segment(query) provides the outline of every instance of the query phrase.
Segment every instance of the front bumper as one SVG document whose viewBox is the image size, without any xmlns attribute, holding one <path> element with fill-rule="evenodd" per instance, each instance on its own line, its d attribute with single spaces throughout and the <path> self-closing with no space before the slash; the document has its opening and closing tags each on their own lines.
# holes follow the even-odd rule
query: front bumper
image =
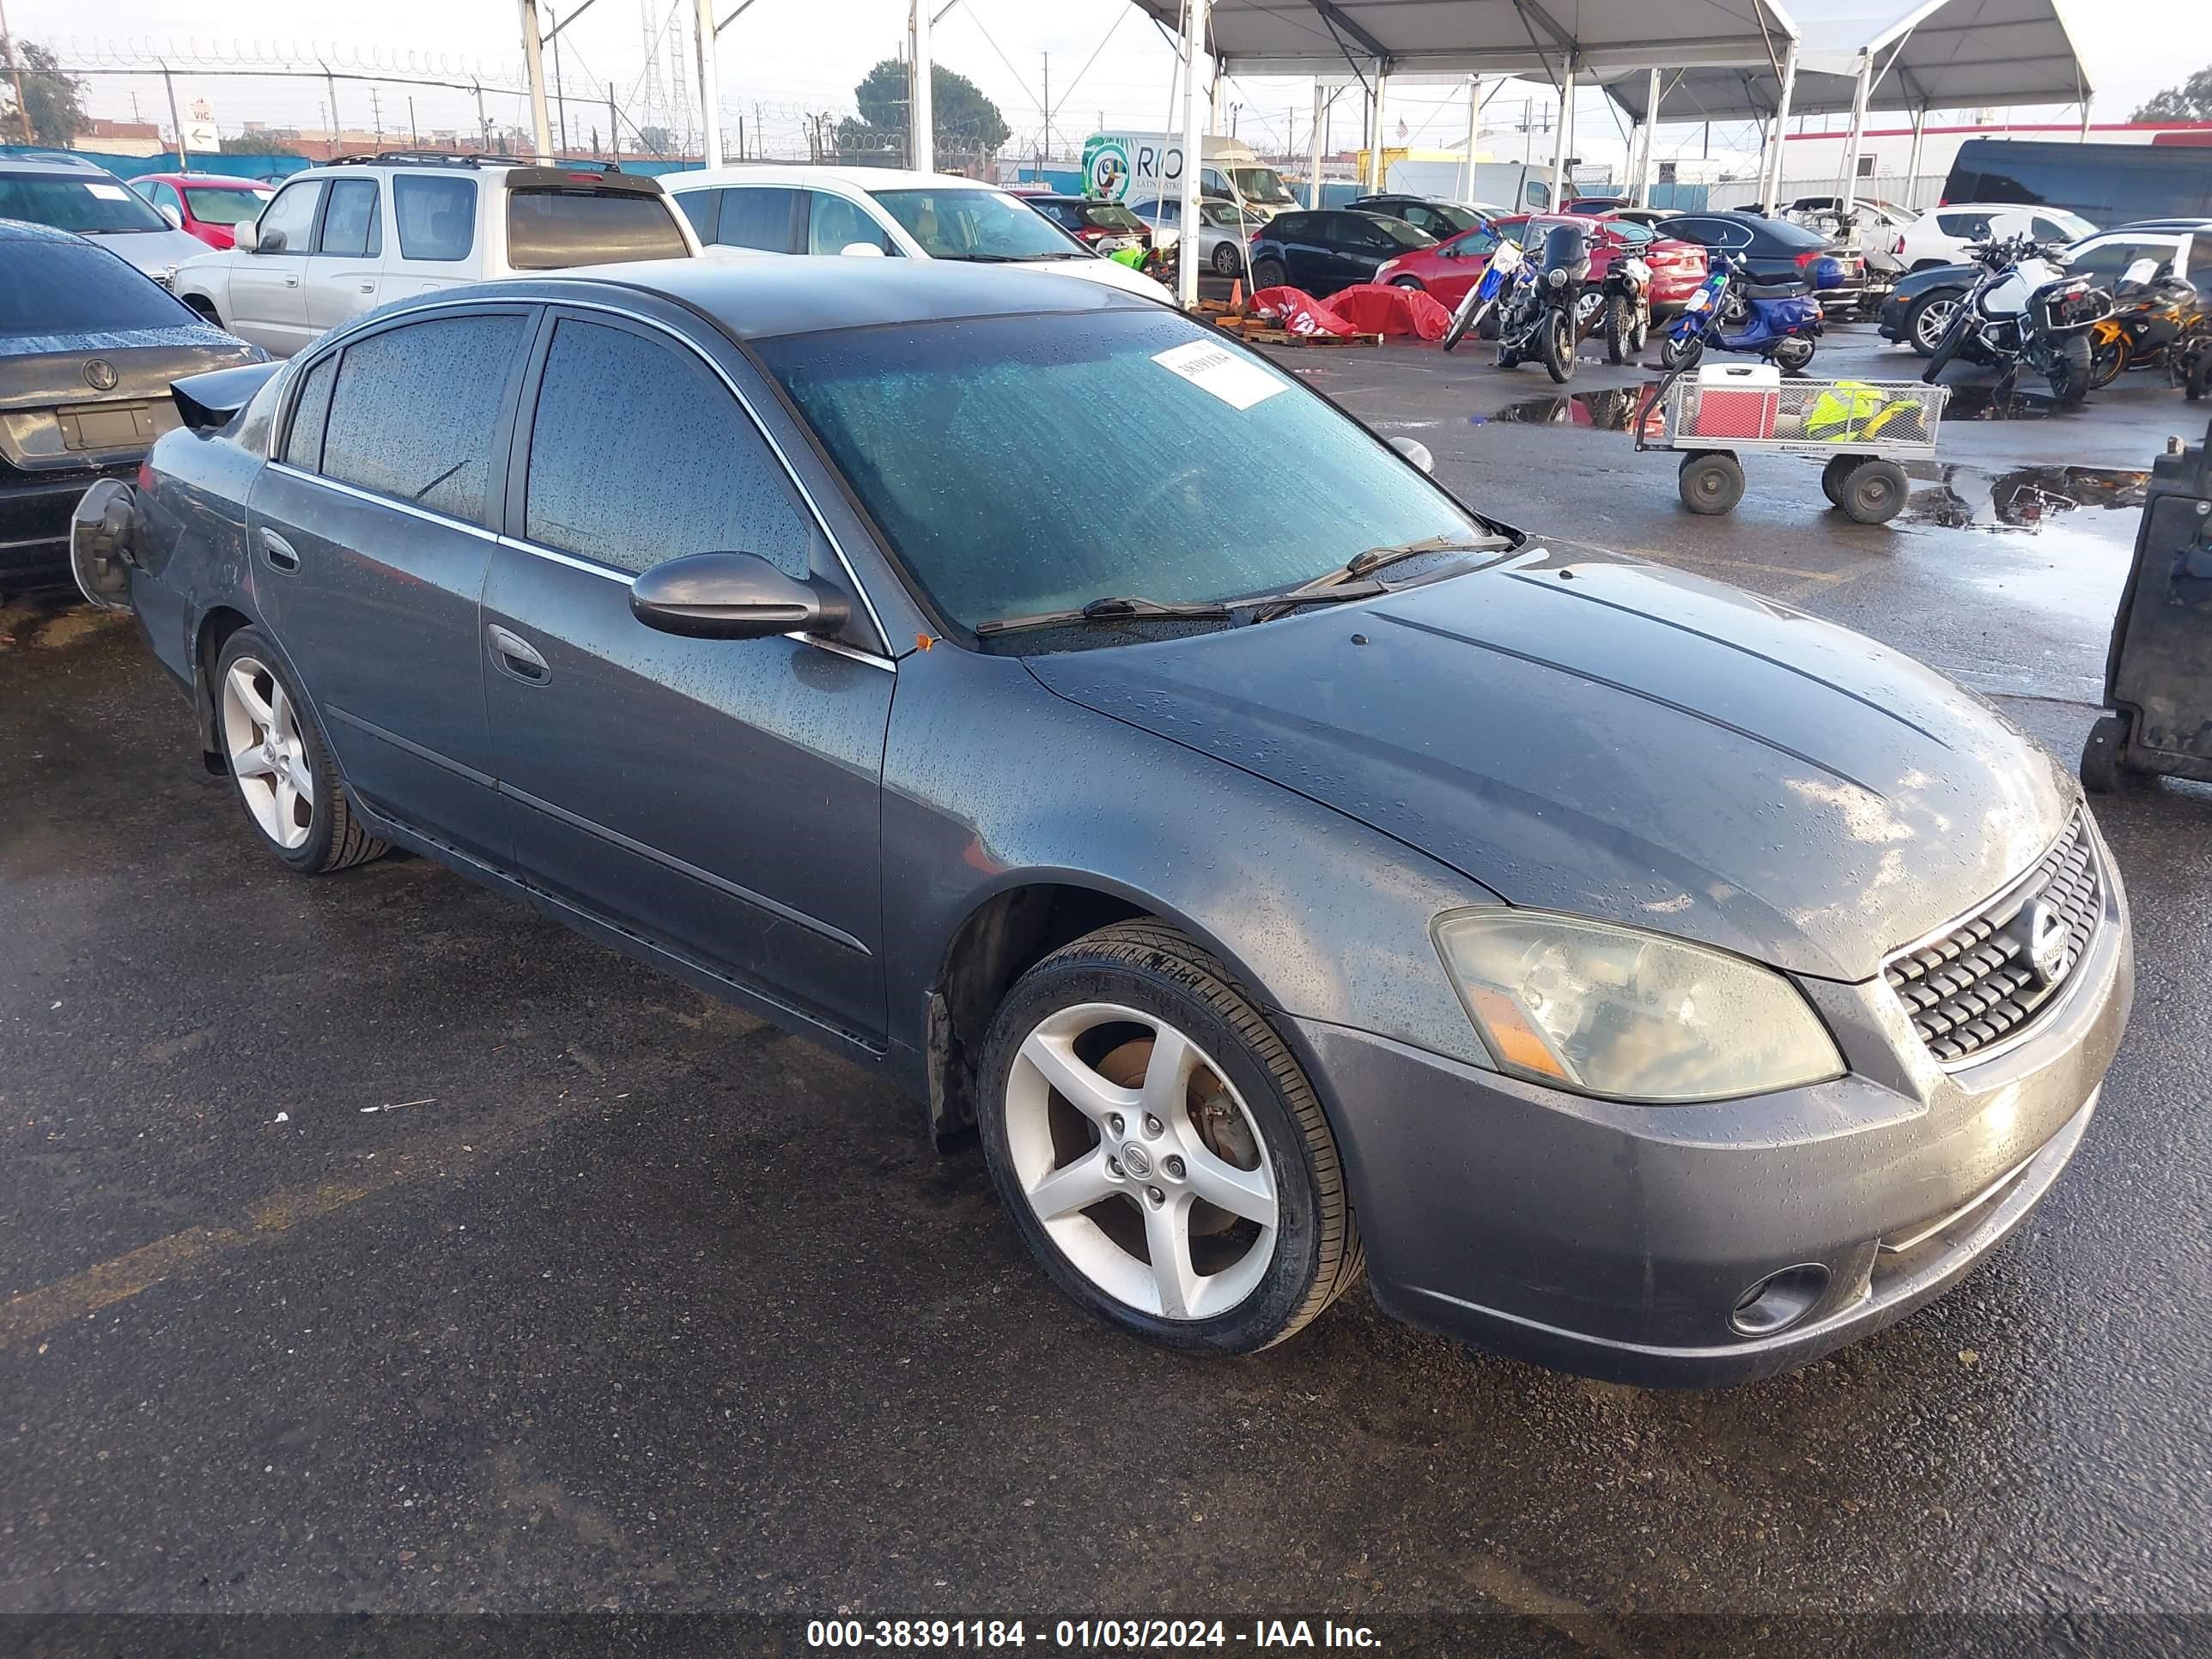
<svg viewBox="0 0 2212 1659">
<path fill-rule="evenodd" d="M 1906 339 L 1905 319 L 1911 305 L 1910 299 L 1893 291 L 1884 299 L 1878 314 L 1878 331 L 1881 337 L 1893 343 L 1902 343 Z"/>
<path fill-rule="evenodd" d="M 2134 982 L 2124 895 L 2100 844 L 2107 875 L 2105 921 L 2062 995 L 2021 1040 L 1980 1061 L 1944 1069 L 1927 1053 L 1887 984 L 1807 986 L 1853 1068 L 1842 1079 L 1785 1093 L 1699 1106 L 1645 1108 L 1570 1097 L 1345 1027 L 1298 1021 L 1334 1110 L 1376 1299 L 1393 1316 L 1480 1346 L 1605 1380 L 1648 1386 L 1719 1386 L 1766 1376 L 1808 1362 L 1903 1317 L 1951 1286 L 2014 1229 L 2049 1188 L 2082 1138 L 2128 1017 Z M 1741 1335 L 1731 1322 L 1741 1297 L 1765 1277 L 1805 1263 L 1826 1270 L 1826 1285 L 1796 1321 L 1772 1334 Z"/>
<path fill-rule="evenodd" d="M 0 592 L 70 586 L 70 520 L 76 503 L 91 484 L 103 478 L 135 479 L 139 461 L 133 458 L 95 468 L 68 469 L 50 474 L 13 472 L 0 485 Z"/>
</svg>

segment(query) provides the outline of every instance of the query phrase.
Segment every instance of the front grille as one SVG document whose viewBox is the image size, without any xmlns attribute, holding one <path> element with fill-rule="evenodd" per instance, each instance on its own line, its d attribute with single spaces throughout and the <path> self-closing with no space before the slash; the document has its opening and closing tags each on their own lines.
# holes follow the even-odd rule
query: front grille
<svg viewBox="0 0 2212 1659">
<path fill-rule="evenodd" d="M 2078 811 L 2062 836 L 2031 872 L 1986 908 L 1940 939 L 1891 959 L 1884 973 L 1930 1054 L 1943 1062 L 1960 1060 L 2019 1030 L 2051 1001 L 2086 952 L 2104 912 L 2100 875 L 2087 826 Z"/>
</svg>

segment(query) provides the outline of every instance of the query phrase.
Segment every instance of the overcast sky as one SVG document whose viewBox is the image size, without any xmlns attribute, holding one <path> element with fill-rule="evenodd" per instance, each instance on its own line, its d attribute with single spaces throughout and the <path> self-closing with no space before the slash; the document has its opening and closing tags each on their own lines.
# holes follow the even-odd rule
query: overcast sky
<svg viewBox="0 0 2212 1659">
<path fill-rule="evenodd" d="M 53 45 L 70 65 L 232 60 L 387 66 L 399 72 L 519 82 L 518 9 L 513 0 L 224 0 L 220 9 L 155 0 L 8 0 L 10 21 L 25 38 Z M 1041 128 L 1048 58 L 1055 131 L 1063 152 L 1100 124 L 1152 130 L 1169 125 L 1170 50 L 1152 22 L 1126 0 L 963 0 L 935 30 L 938 60 L 975 80 L 999 105 L 1022 149 L 1032 148 Z M 726 121 L 757 115 L 787 149 L 806 112 L 850 112 L 853 88 L 873 63 L 901 48 L 908 0 L 755 0 L 721 38 L 720 87 Z M 2212 7 L 2201 0 L 2063 0 L 2096 88 L 2095 118 L 2123 120 L 2145 97 L 2212 62 Z M 612 81 L 629 120 L 637 120 L 647 39 L 658 36 L 657 67 L 667 84 L 672 16 L 689 33 L 690 0 L 599 0 L 562 36 L 571 140 L 585 143 L 591 125 L 605 125 L 606 85 Z M 179 94 L 209 100 L 220 126 L 233 130 L 247 118 L 319 127 L 326 121 L 319 82 L 179 74 Z M 1310 83 L 1242 78 L 1224 84 L 1224 103 L 1237 102 L 1238 133 L 1261 148 L 1307 147 Z M 1407 86 L 1393 90 L 1389 120 L 1394 142 L 1402 119 L 1409 143 L 1441 146 L 1464 136 L 1464 93 Z M 405 137 L 410 94 L 418 127 L 474 127 L 475 101 L 468 94 L 387 84 L 377 89 L 378 118 L 395 140 Z M 95 76 L 89 99 L 95 113 L 127 117 L 165 119 L 159 76 Z M 1579 99 L 1576 152 L 1593 160 L 1620 153 L 1620 127 L 1602 98 Z M 1485 125 L 1519 120 L 1524 99 L 1548 102 L 1544 88 L 1513 84 L 1492 97 Z M 368 86 L 340 82 L 337 89 L 343 125 L 368 127 L 372 110 Z M 1332 131 L 1340 147 L 1358 143 L 1358 110 L 1346 97 Z M 1662 132 L 1662 153 L 1695 153 L 1703 136 L 1692 127 Z M 1755 134 L 1741 124 L 1714 129 L 1716 150 L 1756 143 Z M 487 96 L 494 120 L 526 119 L 520 99 Z M 1485 139 L 1499 154 L 1518 141 L 1510 133 Z M 1799 0 L 1801 15 L 1820 9 L 1820 0 Z M 725 15 L 738 0 L 716 0 Z"/>
</svg>

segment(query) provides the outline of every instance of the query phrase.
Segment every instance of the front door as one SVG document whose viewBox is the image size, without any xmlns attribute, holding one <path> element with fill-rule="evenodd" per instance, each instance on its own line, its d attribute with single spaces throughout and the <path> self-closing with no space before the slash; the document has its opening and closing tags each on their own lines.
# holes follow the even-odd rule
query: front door
<svg viewBox="0 0 2212 1659">
<path fill-rule="evenodd" d="M 496 865 L 507 861 L 485 716 L 478 605 L 494 544 L 507 422 L 531 334 L 531 311 L 476 307 L 380 328 L 309 364 L 274 454 L 254 488 L 249 538 L 275 630 L 315 706 L 344 777 L 369 808 L 443 845 Z"/>
<path fill-rule="evenodd" d="M 767 441 L 711 362 L 688 342 L 657 327 L 599 314 L 560 313 L 541 332 L 510 469 L 507 526 L 485 592 L 483 651 L 490 723 L 520 870 L 532 885 L 864 1042 L 878 1042 L 885 1025 L 878 886 L 880 764 L 896 677 L 876 638 L 856 634 L 852 650 L 789 637 L 720 641 L 680 637 L 647 627 L 629 611 L 630 578 L 668 559 L 703 551 L 754 551 L 793 573 L 844 580 L 834 554 Z"/>
<path fill-rule="evenodd" d="M 228 256 L 228 304 L 222 309 L 222 323 L 232 331 L 276 355 L 288 356 L 300 350 L 314 335 L 307 322 L 304 275 L 311 256 L 325 184 L 319 178 L 288 184 L 264 208 L 254 228 L 242 228 L 238 246 Z"/>
<path fill-rule="evenodd" d="M 307 324 L 316 335 L 347 322 L 378 305 L 383 247 L 383 221 L 380 180 L 374 173 L 331 182 L 315 252 L 307 262 L 305 282 Z"/>
</svg>

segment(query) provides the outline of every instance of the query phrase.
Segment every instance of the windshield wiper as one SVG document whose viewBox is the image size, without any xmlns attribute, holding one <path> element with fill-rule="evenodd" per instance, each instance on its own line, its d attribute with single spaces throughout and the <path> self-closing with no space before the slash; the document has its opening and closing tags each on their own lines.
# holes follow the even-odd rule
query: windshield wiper
<svg viewBox="0 0 2212 1659">
<path fill-rule="evenodd" d="M 1379 589 L 1379 583 L 1350 586 L 1383 566 L 1424 554 L 1446 552 L 1485 552 L 1507 550 L 1514 544 L 1503 535 L 1468 538 L 1457 532 L 1361 550 L 1338 568 L 1289 589 L 1264 597 L 1271 605 L 1307 599 L 1325 593 L 1346 599 L 1364 597 Z"/>
<path fill-rule="evenodd" d="M 1019 617 L 986 620 L 975 625 L 977 635 L 989 635 L 1018 630 L 1089 623 L 1162 618 L 1182 619 L 1234 619 L 1233 608 L 1219 602 L 1163 604 L 1139 597 L 1110 596 L 1096 599 L 1077 608 Z"/>
</svg>

